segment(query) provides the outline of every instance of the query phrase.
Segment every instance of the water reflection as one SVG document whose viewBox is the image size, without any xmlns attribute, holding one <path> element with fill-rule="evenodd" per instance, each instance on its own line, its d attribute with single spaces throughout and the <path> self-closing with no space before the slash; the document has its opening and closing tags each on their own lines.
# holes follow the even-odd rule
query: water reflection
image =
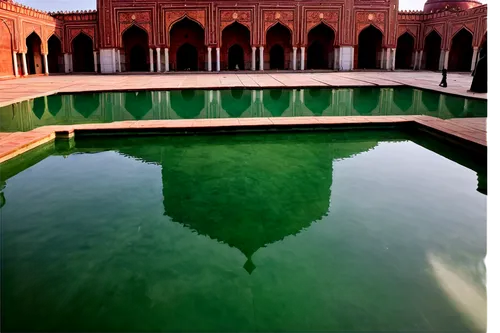
<svg viewBox="0 0 500 333">
<path fill-rule="evenodd" d="M 236 89 L 228 90 L 196 90 L 152 91 L 63 95 L 53 95 L 10 105 L 0 108 L 0 131 L 27 131 L 40 126 L 85 123 L 95 123 L 128 120 L 249 117 L 312 116 L 429 115 L 443 118 L 466 117 L 485 117 L 487 113 L 486 108 L 486 101 L 468 99 L 405 87 L 389 88 L 362 87 L 362 88 L 330 89 L 317 88 L 309 89 L 277 89 L 255 90 Z"/>
</svg>

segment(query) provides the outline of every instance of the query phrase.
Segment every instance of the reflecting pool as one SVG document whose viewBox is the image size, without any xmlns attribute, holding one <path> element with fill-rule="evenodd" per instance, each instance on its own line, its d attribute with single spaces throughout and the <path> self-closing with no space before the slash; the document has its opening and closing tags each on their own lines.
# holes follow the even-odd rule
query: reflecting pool
<svg viewBox="0 0 500 333">
<path fill-rule="evenodd" d="M 1 165 L 0 174 L 2 233 L 2 331 L 103 331 L 126 332 L 165 331 L 355 331 L 484 332 L 486 323 L 486 297 L 484 257 L 486 253 L 486 165 L 432 139 L 397 132 L 365 131 L 361 132 L 281 133 L 251 135 L 84 139 L 45 146 Z"/>
<path fill-rule="evenodd" d="M 225 90 L 188 90 L 93 93 L 66 95 L 53 95 L 25 101 L 0 108 L 0 132 L 28 131 L 39 126 L 90 123 L 102 123 L 127 120 L 216 118 L 242 117 L 347 116 L 396 115 L 428 115 L 443 118 L 470 117 L 487 117 L 486 101 L 447 95 L 405 87 L 390 88 L 363 87 L 359 88 L 327 89 L 276 89 L 254 90 L 231 89 Z"/>
</svg>

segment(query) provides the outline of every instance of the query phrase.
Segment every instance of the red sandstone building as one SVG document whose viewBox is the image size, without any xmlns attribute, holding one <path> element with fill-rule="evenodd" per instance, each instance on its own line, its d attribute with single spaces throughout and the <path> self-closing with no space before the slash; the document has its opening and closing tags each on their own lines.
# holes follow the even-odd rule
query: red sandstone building
<svg viewBox="0 0 500 333">
<path fill-rule="evenodd" d="M 187 0 L 183 1 L 151 0 L 97 0 L 97 10 L 47 13 L 5 0 L 0 0 L 0 78 L 36 74 L 83 72 L 110 73 L 128 71 L 154 71 L 159 72 L 195 70 L 219 71 L 224 70 L 257 70 L 278 69 L 293 70 L 316 69 L 348 70 L 357 69 L 417 69 L 460 71 L 470 71 L 475 67 L 479 47 L 486 39 L 487 6 L 476 1 L 428 0 L 423 11 L 398 11 L 398 0 L 329 0 L 275 1 L 269 0 L 237 2 L 226 0 Z"/>
</svg>

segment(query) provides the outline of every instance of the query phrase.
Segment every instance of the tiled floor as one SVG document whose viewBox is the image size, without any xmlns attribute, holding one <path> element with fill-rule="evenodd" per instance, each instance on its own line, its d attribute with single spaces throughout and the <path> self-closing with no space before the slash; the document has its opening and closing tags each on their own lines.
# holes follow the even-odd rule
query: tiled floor
<svg viewBox="0 0 500 333">
<path fill-rule="evenodd" d="M 107 130 L 122 131 L 143 131 L 169 129 L 201 129 L 209 127 L 214 130 L 249 129 L 255 126 L 263 127 L 300 126 L 312 127 L 324 125 L 363 124 L 395 124 L 405 122 L 416 122 L 424 126 L 456 138 L 460 138 L 484 147 L 487 145 L 486 138 L 486 118 L 472 118 L 447 120 L 426 116 L 372 116 L 370 117 L 290 117 L 268 118 L 220 119 L 174 120 L 162 120 L 128 121 L 99 124 L 67 125 L 61 126 L 44 126 L 28 132 L 0 133 L 0 163 L 10 159 L 28 150 L 54 139 L 56 134 L 68 136 L 74 135 L 74 131 L 102 131 Z"/>
<path fill-rule="evenodd" d="M 442 88 L 438 86 L 441 79 L 441 73 L 421 71 L 376 71 L 371 72 L 331 72 L 325 73 L 305 72 L 301 73 L 287 72 L 262 73 L 252 72 L 233 72 L 186 74 L 156 74 L 84 75 L 59 75 L 30 77 L 0 81 L 0 106 L 4 106 L 15 102 L 59 92 L 69 93 L 74 92 L 152 89 L 181 89 L 190 88 L 211 89 L 237 87 L 253 88 L 280 87 L 321 87 L 384 86 L 407 85 L 460 95 L 486 99 L 488 94 L 478 94 L 468 93 L 472 80 L 471 74 L 452 73 L 448 75 L 448 88 Z"/>
</svg>

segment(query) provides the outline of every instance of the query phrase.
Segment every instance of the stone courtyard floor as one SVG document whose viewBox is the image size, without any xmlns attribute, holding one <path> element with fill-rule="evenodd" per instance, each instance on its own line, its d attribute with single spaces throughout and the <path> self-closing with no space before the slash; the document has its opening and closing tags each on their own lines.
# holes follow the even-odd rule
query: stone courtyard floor
<svg viewBox="0 0 500 333">
<path fill-rule="evenodd" d="M 441 79 L 440 73 L 428 72 L 366 72 L 294 73 L 290 72 L 268 73 L 243 72 L 237 73 L 162 74 L 67 75 L 39 76 L 0 81 L 0 107 L 28 99 L 56 93 L 153 89 L 186 89 L 191 88 L 210 89 L 240 87 L 249 88 L 264 88 L 279 87 L 284 88 L 323 87 L 386 86 L 405 85 L 463 96 L 486 99 L 488 94 L 473 94 L 467 92 L 472 81 L 470 74 L 457 74 L 453 73 L 448 75 L 448 88 L 440 88 L 438 85 Z M 114 123 L 40 127 L 28 132 L 0 133 L 0 163 L 50 141 L 54 140 L 56 136 L 70 137 L 79 132 L 142 132 L 203 131 L 208 128 L 214 131 L 245 130 L 286 128 L 389 125 L 393 126 L 405 124 L 418 127 L 447 137 L 457 142 L 485 151 L 487 146 L 486 133 L 486 118 L 467 118 L 446 120 L 427 116 L 372 116 L 368 117 L 355 116 L 351 117 L 293 117 L 259 118 L 170 120 L 123 121 Z"/>
</svg>

